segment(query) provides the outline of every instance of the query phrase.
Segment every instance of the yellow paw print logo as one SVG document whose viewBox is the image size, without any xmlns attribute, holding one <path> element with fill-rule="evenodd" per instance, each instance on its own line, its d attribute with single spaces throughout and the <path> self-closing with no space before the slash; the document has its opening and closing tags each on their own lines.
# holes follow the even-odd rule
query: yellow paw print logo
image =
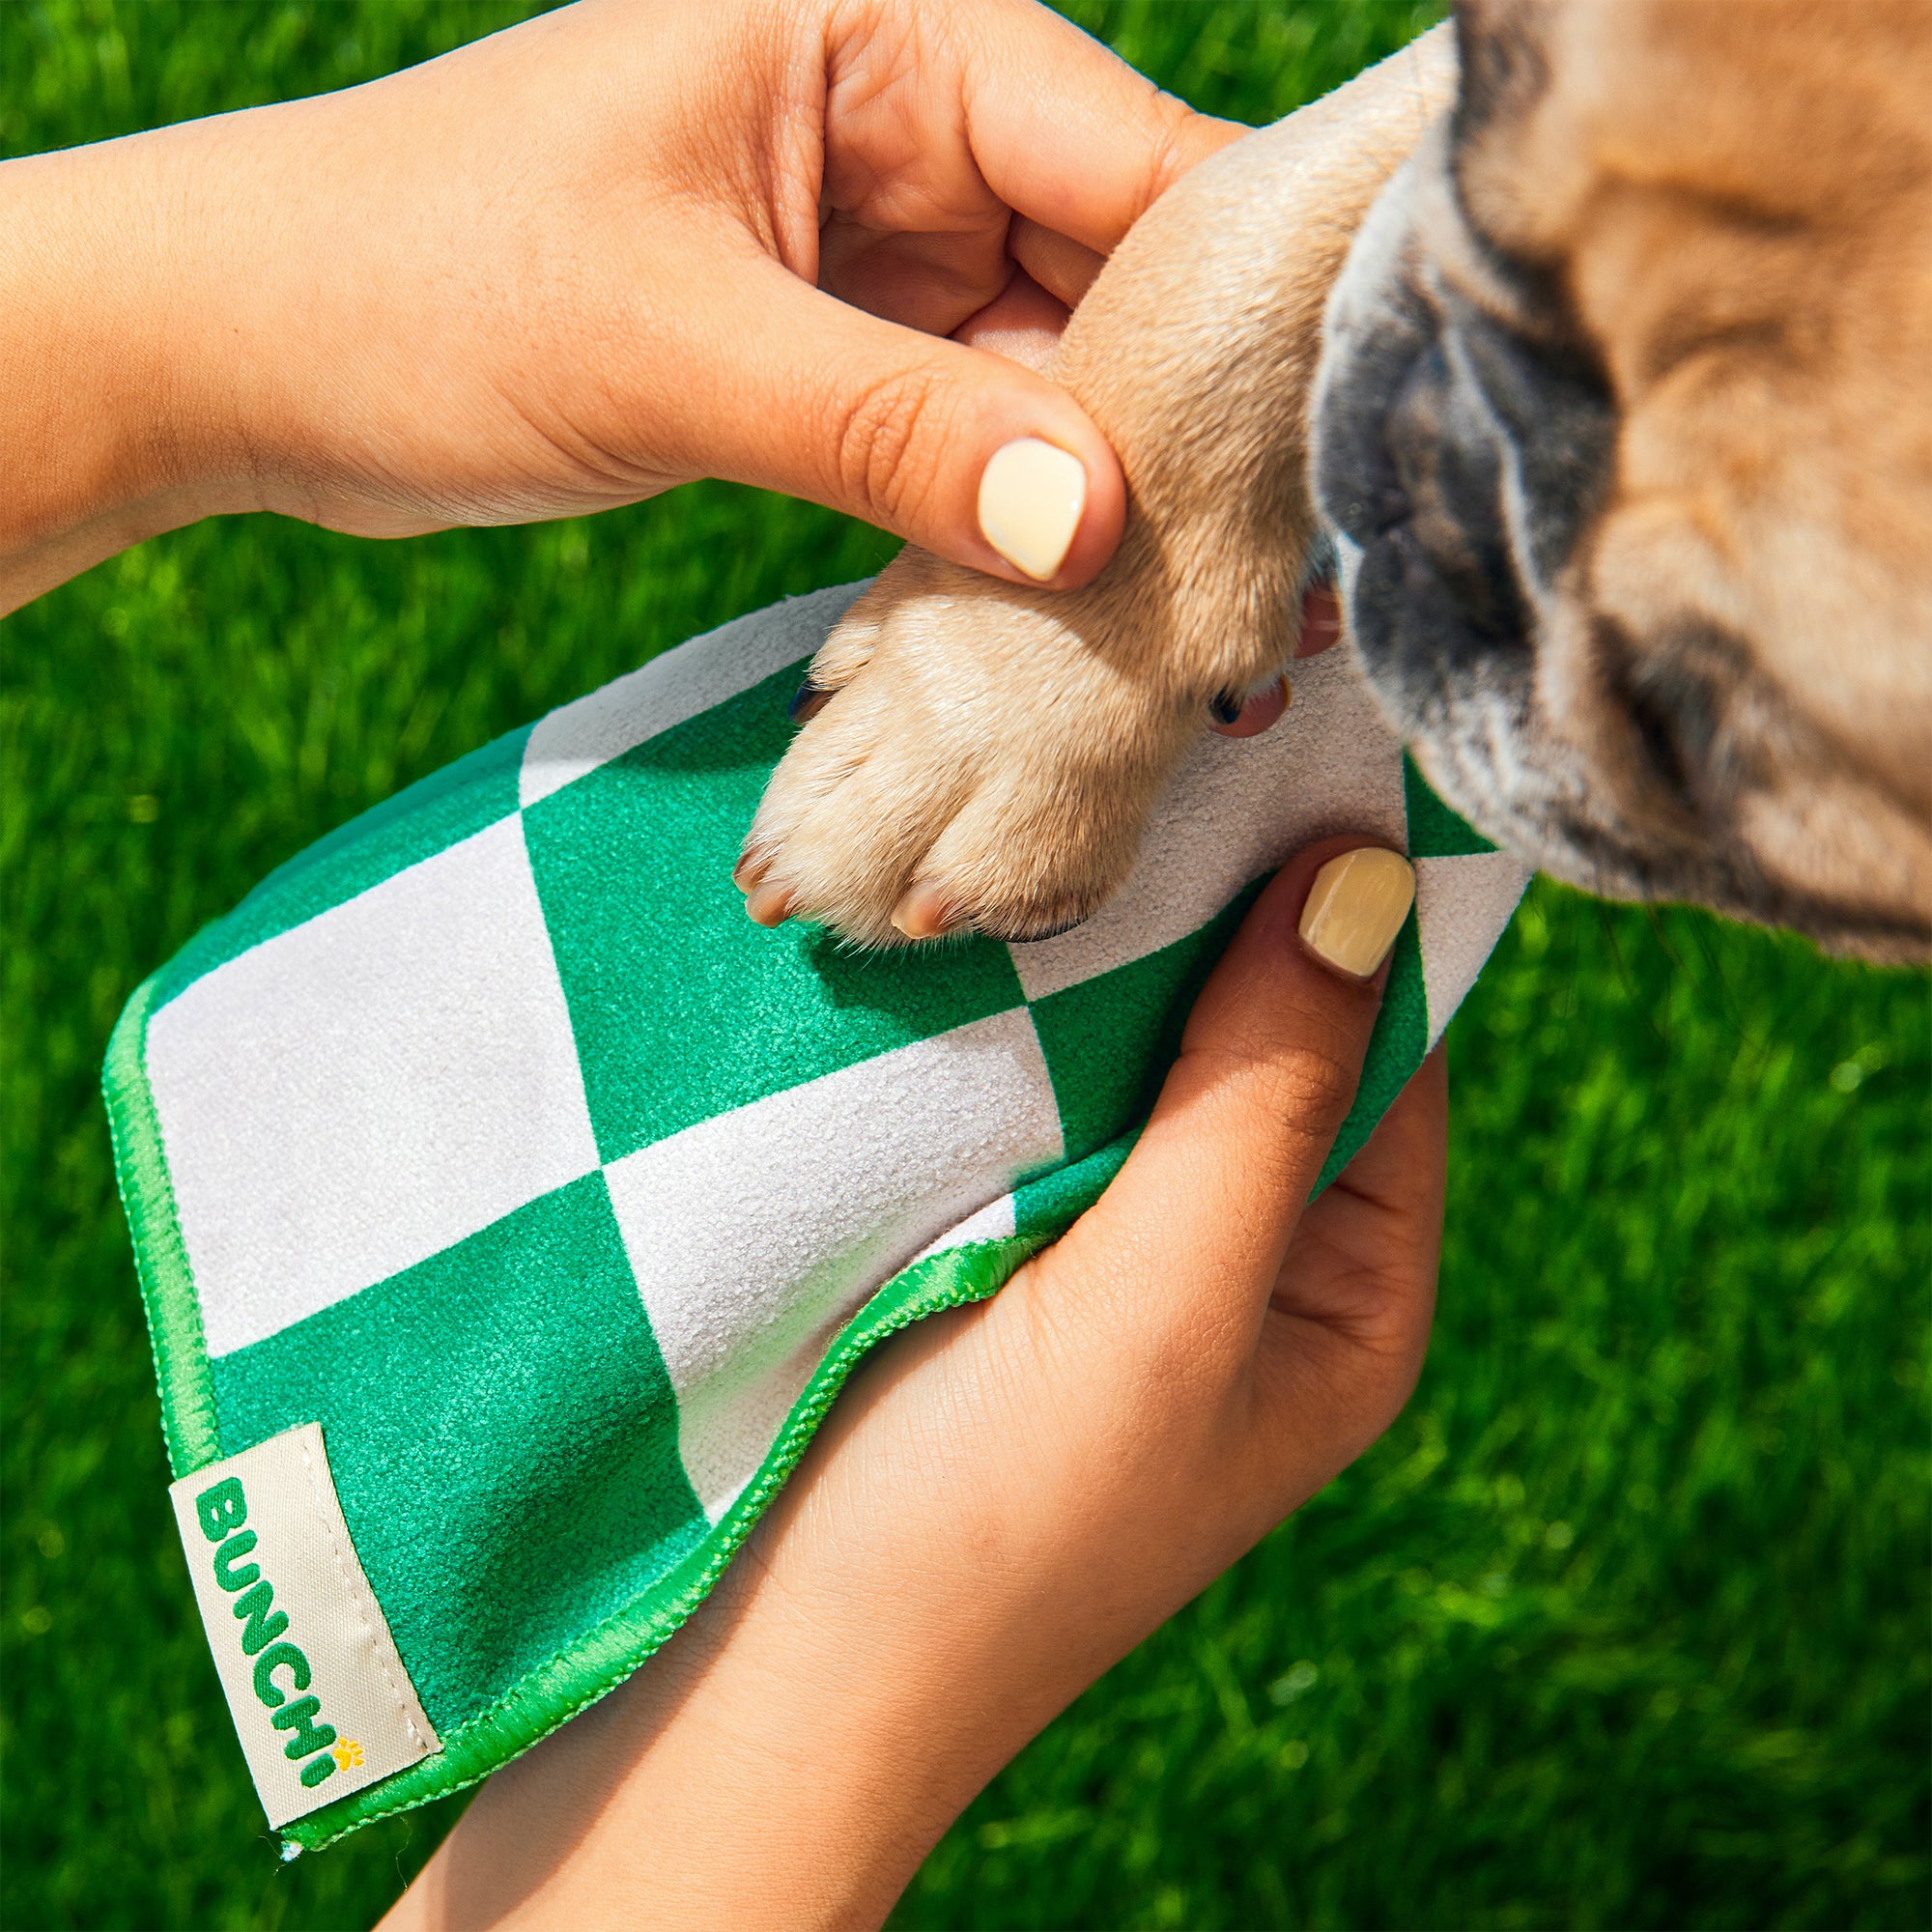
<svg viewBox="0 0 1932 1932">
<path fill-rule="evenodd" d="M 364 1751 L 359 1742 L 352 1739 L 341 1739 L 333 1746 L 331 1753 L 339 1769 L 345 1771 L 361 1766 L 364 1761 Z"/>
</svg>

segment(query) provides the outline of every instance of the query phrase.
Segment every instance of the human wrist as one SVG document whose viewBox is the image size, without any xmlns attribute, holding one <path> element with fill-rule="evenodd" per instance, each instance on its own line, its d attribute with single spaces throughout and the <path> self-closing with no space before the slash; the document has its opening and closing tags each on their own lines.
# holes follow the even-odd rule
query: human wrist
<svg viewBox="0 0 1932 1932">
<path fill-rule="evenodd" d="M 985 1308 L 937 1318 L 898 1342 L 838 1413 L 690 1634 L 714 1660 L 676 1690 L 639 1678 L 636 1690 L 701 1713 L 694 1733 L 675 1724 L 654 1740 L 658 1763 L 638 1768 L 654 1792 L 692 1774 L 691 1737 L 702 1738 L 702 1777 L 756 1827 L 757 1864 L 736 1864 L 738 1912 L 796 1882 L 814 1909 L 777 1914 L 781 1923 L 877 1923 L 960 1812 L 1033 1737 L 1260 1532 L 1185 1522 L 1151 1470 L 1121 1485 L 1083 1479 L 1081 1452 L 1103 1440 L 1124 1449 L 1115 1466 L 1136 1462 L 1115 1404 L 1076 1398 L 1066 1431 L 1046 1422 L 1001 1446 L 963 1435 L 949 1442 L 940 1486 L 881 1475 L 903 1467 L 933 1423 L 933 1379 L 975 1401 L 1013 1343 L 986 1340 Z"/>
<path fill-rule="evenodd" d="M 863 1643 L 828 1646 L 826 1622 L 814 1607 L 760 1589 L 766 1577 L 753 1548 L 644 1671 L 493 1778 L 388 1919 L 383 1932 L 421 1932 L 477 1918 L 527 1927 L 627 1921 L 657 1926 L 852 1927 L 880 1923 L 926 1853 L 991 1768 L 949 1800 L 939 1797 L 932 1775 L 938 1736 L 955 1734 L 957 1714 L 949 1712 L 923 1762 L 908 1762 L 903 1746 L 906 1686 L 866 1662 Z M 850 1637 L 864 1620 L 835 1619 Z"/>
<path fill-rule="evenodd" d="M 212 318 L 184 235 L 196 221 L 192 188 L 160 136 L 140 135 L 94 147 L 16 159 L 0 166 L 0 206 L 11 239 L 0 268 L 0 313 L 5 315 L 0 404 L 5 422 L 5 487 L 0 489 L 0 610 L 11 610 L 127 546 L 235 503 L 224 502 L 213 415 L 201 398 L 199 338 Z"/>
<path fill-rule="evenodd" d="M 856 1926 L 881 1922 L 924 1858 L 974 1796 L 1072 1693 L 1042 1698 L 989 1654 L 1027 1648 L 1023 1637 L 994 1646 L 968 1579 L 944 1563 L 921 1579 L 908 1564 L 861 1577 L 784 1549 L 784 1537 L 759 1541 L 664 1657 L 658 1682 L 648 1670 L 629 1688 L 639 1703 L 623 1721 L 643 1744 L 620 1802 L 642 1838 L 668 1824 L 689 1859 L 677 1882 L 693 1881 L 715 1923 Z"/>
</svg>

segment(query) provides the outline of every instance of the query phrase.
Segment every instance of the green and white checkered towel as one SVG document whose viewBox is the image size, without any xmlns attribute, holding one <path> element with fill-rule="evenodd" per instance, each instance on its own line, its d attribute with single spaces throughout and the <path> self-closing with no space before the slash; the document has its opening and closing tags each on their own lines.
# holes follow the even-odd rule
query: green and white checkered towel
<svg viewBox="0 0 1932 1932">
<path fill-rule="evenodd" d="M 1258 739 L 1205 738 L 1167 795 L 1129 884 L 1095 919 L 1050 940 L 862 955 L 799 923 L 767 932 L 747 922 L 729 871 L 764 782 L 790 737 L 784 710 L 812 653 L 861 585 L 795 599 L 689 642 L 402 793 L 286 865 L 138 989 L 114 1035 L 105 1077 L 119 1169 L 152 1327 L 184 1539 L 225 1687 L 271 1821 L 304 1846 L 478 1779 L 618 1683 L 690 1614 L 791 1468 L 854 1361 L 879 1338 L 930 1311 L 989 1293 L 1097 1197 L 1145 1116 L 1195 991 L 1269 868 L 1327 830 L 1368 831 L 1410 849 L 1419 876 L 1356 1104 L 1322 1179 L 1351 1154 L 1439 1033 L 1511 915 L 1525 874 L 1441 806 L 1404 758 L 1345 650 L 1302 664 L 1284 723 Z"/>
</svg>

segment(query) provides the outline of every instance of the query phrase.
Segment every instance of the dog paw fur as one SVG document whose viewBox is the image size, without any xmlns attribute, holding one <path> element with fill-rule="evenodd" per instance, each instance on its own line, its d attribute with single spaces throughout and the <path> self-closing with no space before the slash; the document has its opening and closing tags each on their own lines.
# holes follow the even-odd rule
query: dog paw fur
<svg viewBox="0 0 1932 1932">
<path fill-rule="evenodd" d="M 800 711 L 807 721 L 769 782 L 734 875 L 760 923 L 802 916 L 862 945 L 886 946 L 970 930 L 1006 939 L 1037 939 L 1091 916 L 1127 876 L 1151 807 L 1219 699 L 1263 686 L 1286 670 L 1298 641 L 1302 588 L 1323 547 L 1306 488 L 1307 409 L 1326 297 L 1363 211 L 1449 97 L 1455 71 L 1446 30 L 1438 30 L 1309 109 L 1227 147 L 1173 186 L 1123 240 L 1067 326 L 1052 368 L 1110 439 L 1131 486 L 1126 527 L 1114 560 L 1084 589 L 1052 592 L 1003 582 L 909 548 L 855 605 L 815 659 Z"/>
<path fill-rule="evenodd" d="M 860 600 L 815 659 L 801 708 L 815 707 L 773 779 L 753 826 L 737 875 L 754 918 L 809 917 L 864 945 L 886 945 L 968 930 L 1012 940 L 1043 937 L 1090 916 L 1131 868 L 1148 811 L 1171 769 L 1206 724 L 1209 693 L 1177 689 L 1158 654 L 1112 612 L 1106 593 L 1047 594 L 987 578 L 922 553 L 909 551 Z"/>
</svg>

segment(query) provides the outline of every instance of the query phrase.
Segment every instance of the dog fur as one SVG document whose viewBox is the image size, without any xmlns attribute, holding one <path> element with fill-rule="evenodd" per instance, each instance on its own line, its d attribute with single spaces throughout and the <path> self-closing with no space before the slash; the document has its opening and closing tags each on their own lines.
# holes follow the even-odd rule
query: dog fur
<svg viewBox="0 0 1932 1932">
<path fill-rule="evenodd" d="M 1932 1 L 1466 0 L 1456 20 L 1321 102 L 1226 150 L 1173 187 L 1122 242 L 1067 327 L 1054 368 L 1117 446 L 1132 491 L 1120 554 L 1084 591 L 1034 592 L 907 551 L 828 641 L 812 682 L 835 694 L 780 764 L 747 843 L 748 866 L 801 912 L 865 943 L 894 944 L 893 909 L 917 886 L 955 927 L 1032 937 L 1087 917 L 1126 875 L 1151 803 L 1221 693 L 1263 684 L 1293 657 L 1300 585 L 1324 555 L 1308 472 L 1340 548 L 1350 636 L 1385 708 L 1445 797 L 1515 853 L 1598 892 L 1694 899 L 1880 958 L 1932 955 Z"/>
<path fill-rule="evenodd" d="M 1438 790 L 1530 863 L 1611 896 L 1691 900 L 1805 930 L 1833 948 L 1884 958 L 1924 958 L 1932 945 L 1932 7 L 1923 0 L 1754 0 L 1747 7 L 1694 0 L 1473 0 L 1458 18 L 1464 60 L 1459 100 L 1377 204 L 1334 298 L 1318 404 L 1317 492 L 1342 537 L 1352 636 L 1386 707 Z"/>
<path fill-rule="evenodd" d="M 1324 303 L 1366 208 L 1451 96 L 1454 54 L 1440 29 L 1321 101 L 1224 150 L 1178 182 L 1126 236 L 1067 325 L 1052 368 L 1113 442 L 1131 485 L 1127 524 L 1116 559 L 1085 589 L 1054 592 L 1014 585 L 908 548 L 857 604 L 814 663 L 811 683 L 837 695 L 803 729 L 774 776 L 748 838 L 742 875 L 783 890 L 797 912 L 868 945 L 901 942 L 891 914 L 915 883 L 936 891 L 951 923 L 1004 937 L 1038 937 L 1090 916 L 1126 877 L 1151 806 L 1223 691 L 1242 692 L 1279 675 L 1295 654 L 1301 587 L 1321 542 L 1307 489 L 1307 412 Z"/>
</svg>

